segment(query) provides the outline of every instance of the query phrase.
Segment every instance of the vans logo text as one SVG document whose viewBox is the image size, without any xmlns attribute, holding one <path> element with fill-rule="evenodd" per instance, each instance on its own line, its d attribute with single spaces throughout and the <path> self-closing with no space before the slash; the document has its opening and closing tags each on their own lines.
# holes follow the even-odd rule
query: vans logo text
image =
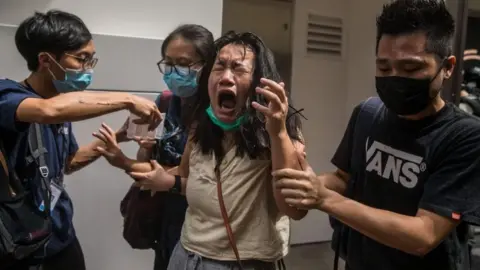
<svg viewBox="0 0 480 270">
<path fill-rule="evenodd" d="M 374 140 L 372 144 L 369 148 L 367 138 L 366 147 L 366 159 L 367 163 L 366 170 L 369 172 L 376 172 L 381 177 L 385 179 L 392 180 L 396 183 L 398 183 L 407 188 L 414 188 L 418 182 L 418 175 L 426 170 L 426 165 L 423 161 L 423 158 L 400 150 L 395 149 Z M 385 154 L 387 158 L 385 164 L 383 164 Z"/>
</svg>

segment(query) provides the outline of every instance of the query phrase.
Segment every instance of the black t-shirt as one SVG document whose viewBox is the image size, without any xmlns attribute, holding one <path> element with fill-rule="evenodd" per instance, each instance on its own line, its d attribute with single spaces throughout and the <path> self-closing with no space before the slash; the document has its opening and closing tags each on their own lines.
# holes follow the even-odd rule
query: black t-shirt
<svg viewBox="0 0 480 270">
<path fill-rule="evenodd" d="M 390 112 L 384 107 L 377 116 L 366 140 L 363 154 L 366 158 L 363 171 L 356 172 L 357 180 L 353 197 L 356 201 L 375 208 L 387 210 L 405 215 L 414 216 L 419 208 L 450 218 L 462 220 L 461 224 L 436 248 L 424 257 L 417 257 L 379 243 L 351 229 L 348 241 L 348 249 L 347 264 L 351 270 L 468 270 L 467 236 L 468 228 L 467 223 L 480 225 L 480 120 L 462 111 L 450 103 L 435 115 L 418 121 L 402 119 Z M 333 164 L 341 170 L 352 173 L 351 159 L 353 139 L 353 131 L 360 107 L 356 106 L 344 136 L 332 160 Z"/>
</svg>

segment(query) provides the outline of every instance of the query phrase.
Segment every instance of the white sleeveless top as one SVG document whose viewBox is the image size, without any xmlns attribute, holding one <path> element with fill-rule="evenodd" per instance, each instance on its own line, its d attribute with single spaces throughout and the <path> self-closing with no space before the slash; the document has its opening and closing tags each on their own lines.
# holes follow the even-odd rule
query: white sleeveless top
<svg viewBox="0 0 480 270">
<path fill-rule="evenodd" d="M 226 153 L 220 167 L 223 195 L 230 222 L 241 260 L 258 260 L 272 262 L 280 259 L 287 255 L 290 230 L 290 222 L 288 217 L 280 213 L 275 203 L 273 192 L 270 160 L 252 160 L 246 154 L 243 158 L 235 156 L 236 146 Z M 181 243 L 185 249 L 210 259 L 235 261 L 236 257 L 230 245 L 228 236 L 221 213 L 217 194 L 216 179 L 214 170 L 216 162 L 214 155 L 203 155 L 198 145 L 192 149 L 189 162 L 189 175 L 186 190 L 186 195 L 189 205 L 182 230 Z"/>
</svg>

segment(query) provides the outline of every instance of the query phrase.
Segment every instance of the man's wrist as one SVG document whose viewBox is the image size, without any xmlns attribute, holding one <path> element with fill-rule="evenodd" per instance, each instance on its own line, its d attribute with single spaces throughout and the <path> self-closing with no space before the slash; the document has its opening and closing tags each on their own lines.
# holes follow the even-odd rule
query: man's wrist
<svg viewBox="0 0 480 270">
<path fill-rule="evenodd" d="M 342 195 L 332 190 L 326 189 L 326 194 L 324 198 L 317 205 L 317 209 L 327 213 L 329 214 L 333 213 L 336 205 L 343 199 L 346 199 Z"/>
<path fill-rule="evenodd" d="M 125 107 L 126 108 L 130 110 L 130 109 L 134 107 L 135 101 L 134 102 L 135 96 L 131 94 L 125 94 L 121 93 L 125 96 L 122 99 L 122 103 Z"/>
</svg>

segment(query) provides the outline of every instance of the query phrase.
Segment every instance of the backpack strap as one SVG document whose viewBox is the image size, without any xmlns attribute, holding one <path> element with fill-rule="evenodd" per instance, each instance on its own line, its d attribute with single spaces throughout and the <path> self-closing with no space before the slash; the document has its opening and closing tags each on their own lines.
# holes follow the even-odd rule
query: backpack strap
<svg viewBox="0 0 480 270">
<path fill-rule="evenodd" d="M 1 194 L 0 198 L 5 199 L 6 199 L 11 196 L 15 196 L 16 194 L 10 182 L 12 178 L 10 175 L 10 168 L 4 153 L 6 153 L 4 150 L 3 143 L 4 142 L 0 141 L 0 188 Z M 2 196 L 5 195 L 5 198 Z"/>
<path fill-rule="evenodd" d="M 356 120 L 353 132 L 353 142 L 350 166 L 352 167 L 350 179 L 347 183 L 347 187 L 345 193 L 345 197 L 352 198 L 354 195 L 357 179 L 365 164 L 365 144 L 374 123 L 384 105 L 380 98 L 376 97 L 370 97 L 361 104 Z M 342 237 L 344 233 L 348 233 L 348 228 L 343 224 L 337 228 L 340 228 L 339 237 L 335 248 L 334 265 L 334 270 L 338 270 L 338 265 L 340 254 L 340 250 L 342 242 Z"/>
<path fill-rule="evenodd" d="M 31 156 L 26 157 L 27 165 L 30 160 L 30 163 L 35 162 L 38 166 L 39 171 L 41 180 L 40 185 L 45 212 L 47 216 L 50 216 L 51 206 L 51 194 L 49 176 L 49 169 L 46 160 L 46 155 L 48 152 L 44 146 L 42 132 L 42 127 L 37 123 L 32 123 L 29 128 L 28 135 L 28 145 Z"/>
<path fill-rule="evenodd" d="M 361 172 L 363 169 L 365 162 L 362 162 L 365 157 L 364 151 L 365 149 L 365 143 L 370 133 L 372 127 L 379 113 L 384 106 L 382 101 L 377 97 L 370 97 L 362 104 L 355 123 L 353 134 L 353 146 L 351 160 L 352 172 L 355 174 Z"/>
<path fill-rule="evenodd" d="M 352 168 L 351 175 L 347 185 L 347 189 L 345 195 L 348 197 L 352 197 L 358 173 L 362 171 L 365 163 L 365 153 L 364 153 L 366 141 L 370 133 L 372 127 L 380 111 L 384 106 L 381 100 L 377 97 L 371 97 L 362 103 L 356 119 L 355 125 L 353 131 L 353 141 L 351 159 L 350 163 Z"/>
<path fill-rule="evenodd" d="M 45 154 L 48 153 L 47 149 L 44 147 L 41 128 L 38 123 L 32 123 L 29 129 L 28 138 L 28 144 L 30 155 L 25 158 L 28 165 L 34 162 L 38 161 L 39 168 L 41 173 L 42 177 L 48 177 L 49 173 L 49 169 L 46 163 Z"/>
</svg>

